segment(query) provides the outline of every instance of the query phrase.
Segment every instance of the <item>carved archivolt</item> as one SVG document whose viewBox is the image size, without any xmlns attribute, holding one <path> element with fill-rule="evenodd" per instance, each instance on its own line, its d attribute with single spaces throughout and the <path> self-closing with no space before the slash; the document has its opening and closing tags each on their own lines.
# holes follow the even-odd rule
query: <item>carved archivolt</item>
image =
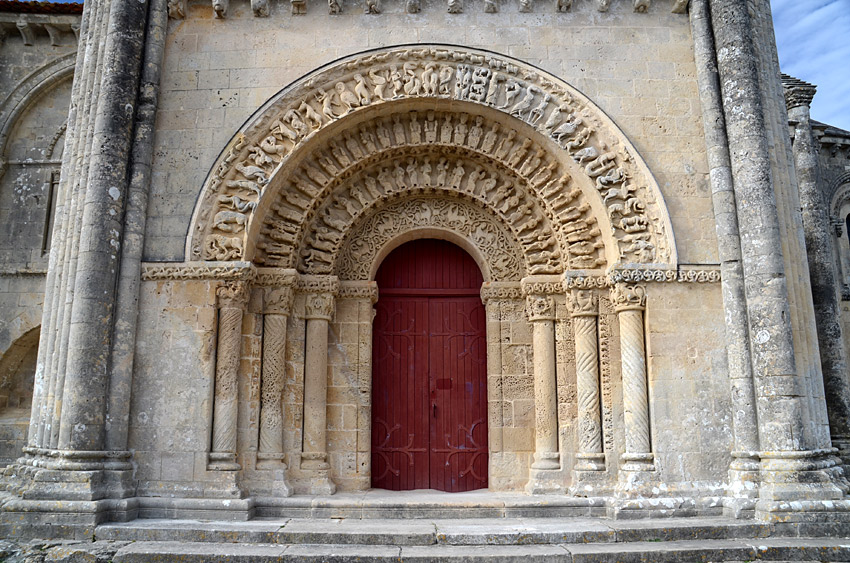
<svg viewBox="0 0 850 563">
<path fill-rule="evenodd" d="M 483 255 L 490 278 L 498 281 L 519 280 L 523 277 L 525 269 L 519 258 L 521 254 L 515 241 L 492 215 L 478 207 L 458 198 L 441 198 L 432 196 L 407 199 L 390 205 L 371 215 L 354 229 L 344 243 L 336 264 L 336 274 L 340 279 L 353 280 L 368 280 L 379 253 L 393 240 L 403 233 L 418 229 L 426 229 L 430 231 L 449 231 L 473 243 Z"/>
<path fill-rule="evenodd" d="M 608 117 L 569 85 L 532 67 L 488 53 L 444 47 L 397 48 L 355 56 L 318 71 L 286 89 L 261 108 L 224 151 L 208 177 L 196 209 L 186 254 L 189 260 L 247 260 L 271 266 L 293 267 L 318 273 L 333 270 L 333 262 L 321 262 L 321 252 L 335 254 L 346 232 L 331 225 L 352 221 L 375 200 L 416 187 L 451 188 L 460 193 L 472 189 L 507 225 L 515 212 L 522 221 L 538 221 L 541 251 L 551 253 L 540 273 L 632 263 L 675 265 L 676 257 L 670 222 L 657 185 L 629 142 Z M 522 202 L 510 207 L 494 198 L 499 188 Z M 441 157 L 451 166 L 442 182 L 436 181 Z M 570 240 L 574 232 L 584 232 L 583 238 Z M 324 241 L 316 230 L 326 227 Z"/>
</svg>

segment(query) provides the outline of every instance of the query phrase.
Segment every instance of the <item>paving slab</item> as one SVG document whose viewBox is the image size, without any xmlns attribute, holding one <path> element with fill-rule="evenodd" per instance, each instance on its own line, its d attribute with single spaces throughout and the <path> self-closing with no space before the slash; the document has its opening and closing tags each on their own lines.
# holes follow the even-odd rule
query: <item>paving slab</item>
<svg viewBox="0 0 850 563">
<path fill-rule="evenodd" d="M 598 519 L 541 519 L 481 519 L 459 520 L 436 520 L 437 543 L 452 545 L 516 545 L 597 542 L 607 542 L 616 541 L 616 533 L 605 522 Z"/>
<path fill-rule="evenodd" d="M 436 543 L 436 526 L 430 521 L 416 521 L 380 520 L 376 519 L 362 520 L 343 519 L 337 520 L 291 519 L 275 535 L 275 543 L 308 544 L 356 544 L 379 545 L 427 545 Z"/>
</svg>

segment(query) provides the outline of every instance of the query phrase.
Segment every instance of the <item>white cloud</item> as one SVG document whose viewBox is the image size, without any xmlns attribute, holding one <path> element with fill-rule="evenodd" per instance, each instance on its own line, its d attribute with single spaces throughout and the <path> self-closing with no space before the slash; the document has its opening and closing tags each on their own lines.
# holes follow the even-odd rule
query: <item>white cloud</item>
<svg viewBox="0 0 850 563">
<path fill-rule="evenodd" d="M 787 74 L 817 85 L 818 89 L 812 105 L 812 118 L 850 131 L 850 0 L 771 0 L 781 70 Z"/>
</svg>

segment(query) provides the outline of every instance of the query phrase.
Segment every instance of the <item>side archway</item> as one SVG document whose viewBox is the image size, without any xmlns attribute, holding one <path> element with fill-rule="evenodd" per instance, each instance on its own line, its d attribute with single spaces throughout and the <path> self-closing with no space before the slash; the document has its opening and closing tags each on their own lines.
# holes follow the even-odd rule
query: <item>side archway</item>
<svg viewBox="0 0 850 563">
<path fill-rule="evenodd" d="M 371 206 L 359 197 L 367 193 L 376 201 L 410 189 L 450 188 L 459 194 L 477 196 L 498 215 L 520 212 L 521 220 L 535 222 L 535 240 L 526 240 L 522 255 L 529 271 L 556 274 L 568 269 L 593 269 L 628 264 L 676 267 L 676 252 L 669 217 L 657 184 L 630 142 L 609 118 L 580 93 L 558 78 L 518 61 L 483 51 L 435 45 L 389 48 L 344 58 L 320 69 L 281 91 L 247 122 L 218 159 L 206 181 L 196 207 L 186 249 L 187 260 L 249 260 L 263 265 L 331 272 L 347 231 L 338 226 L 356 223 L 358 210 Z M 459 174 L 455 183 L 421 182 L 429 167 L 433 175 L 441 157 Z M 514 198 L 511 206 L 493 200 L 498 189 Z M 369 177 L 376 181 L 377 192 L 369 190 Z M 535 264 L 534 252 L 546 259 Z"/>
</svg>

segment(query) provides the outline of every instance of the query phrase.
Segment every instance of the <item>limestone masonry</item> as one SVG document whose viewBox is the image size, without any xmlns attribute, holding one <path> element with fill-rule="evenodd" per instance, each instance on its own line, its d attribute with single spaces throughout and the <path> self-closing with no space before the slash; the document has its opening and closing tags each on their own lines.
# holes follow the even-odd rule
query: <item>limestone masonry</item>
<svg viewBox="0 0 850 563">
<path fill-rule="evenodd" d="M 0 1 L 0 468 L 0 537 L 82 538 L 100 524 L 150 518 L 233 520 L 296 516 L 316 494 L 331 500 L 372 488 L 477 491 L 479 502 L 560 503 L 558 514 L 620 518 L 721 516 L 767 523 L 826 523 L 846 536 L 850 514 L 845 463 L 850 461 L 850 133 L 810 119 L 815 86 L 779 72 L 768 0 L 327 0 L 89 0 L 81 5 Z"/>
</svg>

